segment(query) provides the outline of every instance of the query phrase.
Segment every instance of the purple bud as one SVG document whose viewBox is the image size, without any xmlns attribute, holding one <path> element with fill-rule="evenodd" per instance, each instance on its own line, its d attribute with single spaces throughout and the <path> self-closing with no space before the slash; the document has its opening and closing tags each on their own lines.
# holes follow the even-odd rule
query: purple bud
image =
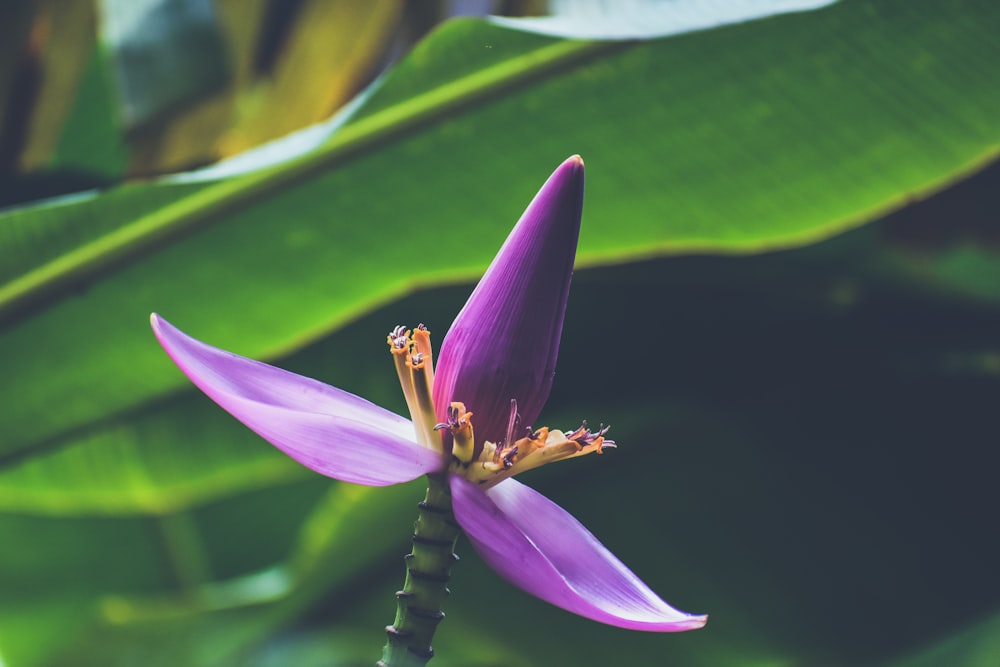
<svg viewBox="0 0 1000 667">
<path fill-rule="evenodd" d="M 584 189 L 584 162 L 578 155 L 564 161 L 544 184 L 521 217 L 443 340 L 434 383 L 434 401 L 439 420 L 444 420 L 451 401 L 461 401 L 474 416 L 478 441 L 502 442 L 506 434 L 512 398 L 517 402 L 522 424 L 531 425 L 538 416 L 551 389 L 579 233 Z"/>
</svg>

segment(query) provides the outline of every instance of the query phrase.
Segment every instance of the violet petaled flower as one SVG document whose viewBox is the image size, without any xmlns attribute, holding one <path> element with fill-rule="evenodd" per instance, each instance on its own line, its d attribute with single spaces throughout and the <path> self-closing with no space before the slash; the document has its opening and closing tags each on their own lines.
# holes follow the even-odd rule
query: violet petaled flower
<svg viewBox="0 0 1000 667">
<path fill-rule="evenodd" d="M 376 486 L 408 481 L 425 474 L 448 480 L 454 516 L 478 553 L 499 575 L 526 591 L 561 608 L 610 625 L 639 630 L 668 632 L 701 628 L 707 617 L 684 613 L 669 606 L 561 507 L 510 477 L 546 463 L 592 453 L 615 445 L 604 437 L 606 427 L 593 432 L 586 425 L 569 432 L 546 428 L 526 429 L 538 415 L 550 389 L 566 303 L 582 209 L 583 161 L 576 155 L 565 161 L 551 176 L 528 207 L 447 334 L 435 373 L 427 328 L 395 328 L 387 338 L 413 422 L 342 390 L 212 347 L 191 338 L 155 314 L 151 318 L 154 333 L 171 358 L 200 389 L 239 420 L 294 459 L 321 474 L 344 481 Z"/>
</svg>

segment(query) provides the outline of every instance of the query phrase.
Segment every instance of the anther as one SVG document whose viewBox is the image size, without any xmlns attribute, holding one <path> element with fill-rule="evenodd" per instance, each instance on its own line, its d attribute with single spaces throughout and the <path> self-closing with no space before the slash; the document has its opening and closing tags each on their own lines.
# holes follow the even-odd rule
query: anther
<svg viewBox="0 0 1000 667">
<path fill-rule="evenodd" d="M 503 463 L 504 469 L 509 469 L 513 466 L 514 462 L 519 450 L 516 445 L 503 454 Z"/>
<path fill-rule="evenodd" d="M 403 349 L 408 347 L 410 343 L 410 333 L 404 325 L 399 325 L 391 330 L 387 337 L 387 341 L 394 349 Z"/>
<path fill-rule="evenodd" d="M 473 413 L 466 411 L 463 402 L 452 402 L 447 409 L 447 421 L 435 425 L 435 430 L 449 429 L 452 436 L 452 455 L 458 458 L 461 463 L 468 463 L 473 460 L 474 448 L 474 435 L 471 420 Z"/>
<path fill-rule="evenodd" d="M 599 427 L 597 431 L 590 431 L 585 420 L 580 427 L 566 436 L 568 440 L 575 442 L 580 446 L 595 445 L 598 454 L 602 453 L 603 447 L 616 448 L 616 444 L 614 440 L 607 439 L 603 436 L 610 430 L 610 425 L 606 426 L 602 423 Z"/>
</svg>

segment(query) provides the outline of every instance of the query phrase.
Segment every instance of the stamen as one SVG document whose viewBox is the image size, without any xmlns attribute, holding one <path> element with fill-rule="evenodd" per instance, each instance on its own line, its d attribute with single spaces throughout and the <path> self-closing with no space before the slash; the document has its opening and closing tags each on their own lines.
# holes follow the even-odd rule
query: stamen
<svg viewBox="0 0 1000 667">
<path fill-rule="evenodd" d="M 407 365 L 410 373 L 413 389 L 415 406 L 411 410 L 411 415 L 420 433 L 424 434 L 428 442 L 435 440 L 433 447 L 440 448 L 440 440 L 433 432 L 435 420 L 435 412 L 433 400 L 432 376 L 428 356 L 421 352 L 415 352 L 410 357 Z"/>
<path fill-rule="evenodd" d="M 402 325 L 397 325 L 389 334 L 387 340 L 390 346 L 391 346 L 395 349 L 408 349 L 410 342 L 410 332 Z"/>
<path fill-rule="evenodd" d="M 460 462 L 467 464 L 473 460 L 474 446 L 474 434 L 471 421 L 472 413 L 465 410 L 465 405 L 460 402 L 452 402 L 447 411 L 447 422 L 434 425 L 435 430 L 449 429 L 453 437 L 452 455 Z"/>
<path fill-rule="evenodd" d="M 568 434 L 558 430 L 550 431 L 546 426 L 535 430 L 527 429 L 524 436 L 515 442 L 503 446 L 488 442 L 484 443 L 482 453 L 478 459 L 478 465 L 463 465 L 462 474 L 488 488 L 511 476 L 554 462 L 595 453 L 602 453 L 602 448 L 615 447 L 615 442 L 604 438 L 610 427 L 602 425 L 595 431 L 588 428 L 585 421 L 580 427 Z M 449 411 L 450 423 L 457 423 L 458 411 Z"/>
<path fill-rule="evenodd" d="M 404 325 L 399 325 L 390 331 L 387 338 L 393 360 L 408 409 L 414 421 L 417 413 L 417 405 L 414 393 L 412 376 L 408 366 L 408 359 L 411 346 L 410 332 Z M 417 428 L 416 436 L 421 443 L 427 445 L 426 438 L 422 433 L 423 429 Z"/>
<path fill-rule="evenodd" d="M 413 332 L 412 340 L 413 344 L 413 349 L 425 359 L 429 381 L 432 385 L 434 376 L 433 361 L 433 353 L 430 338 L 430 332 L 425 325 L 420 323 Z"/>
<path fill-rule="evenodd" d="M 427 369 L 430 361 L 430 355 L 421 351 L 414 352 L 415 342 L 411 335 L 411 331 L 401 324 L 388 333 L 387 339 L 408 410 L 413 421 L 418 442 L 428 447 L 440 449 L 440 442 L 429 426 L 434 423 L 434 411 L 432 397 L 432 376 L 428 377 Z M 421 331 L 422 346 L 430 347 L 429 333 L 425 327 Z"/>
<path fill-rule="evenodd" d="M 513 465 L 519 451 L 518 445 L 515 445 L 504 454 L 502 458 L 503 464 L 504 469 L 510 469 Z"/>
<path fill-rule="evenodd" d="M 447 428 L 452 428 L 458 426 L 459 404 L 464 410 L 464 405 L 457 403 L 452 403 L 448 408 L 446 412 L 446 422 L 438 423 L 434 426 L 435 430 L 439 430 Z"/>
<path fill-rule="evenodd" d="M 581 437 L 587 432 L 587 424 L 586 420 L 583 420 L 580 427 L 575 430 L 570 432 L 565 435 L 568 440 L 576 440 Z"/>
<path fill-rule="evenodd" d="M 575 442 L 581 447 L 587 446 L 596 447 L 596 452 L 599 454 L 603 453 L 603 448 L 616 448 L 616 444 L 614 440 L 603 438 L 610 428 L 610 424 L 606 426 L 602 423 L 596 432 L 590 430 L 587 426 L 587 422 L 584 420 L 579 428 L 572 432 L 566 435 L 567 440 Z"/>
</svg>

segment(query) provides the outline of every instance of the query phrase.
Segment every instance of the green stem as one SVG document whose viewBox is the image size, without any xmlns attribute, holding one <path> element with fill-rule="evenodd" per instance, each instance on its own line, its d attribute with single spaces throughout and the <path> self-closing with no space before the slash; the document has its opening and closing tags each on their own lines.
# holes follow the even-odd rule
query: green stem
<svg viewBox="0 0 1000 667">
<path fill-rule="evenodd" d="M 438 624 L 444 616 L 440 606 L 449 593 L 447 586 L 452 565 L 459 559 L 453 550 L 460 530 L 452 512 L 452 501 L 446 478 L 442 476 L 428 476 L 428 488 L 425 500 L 419 504 L 419 515 L 415 525 L 412 550 L 405 558 L 407 573 L 403 589 L 396 594 L 398 603 L 395 622 L 386 628 L 388 640 L 377 667 L 423 667 L 433 656 L 431 641 Z"/>
</svg>

